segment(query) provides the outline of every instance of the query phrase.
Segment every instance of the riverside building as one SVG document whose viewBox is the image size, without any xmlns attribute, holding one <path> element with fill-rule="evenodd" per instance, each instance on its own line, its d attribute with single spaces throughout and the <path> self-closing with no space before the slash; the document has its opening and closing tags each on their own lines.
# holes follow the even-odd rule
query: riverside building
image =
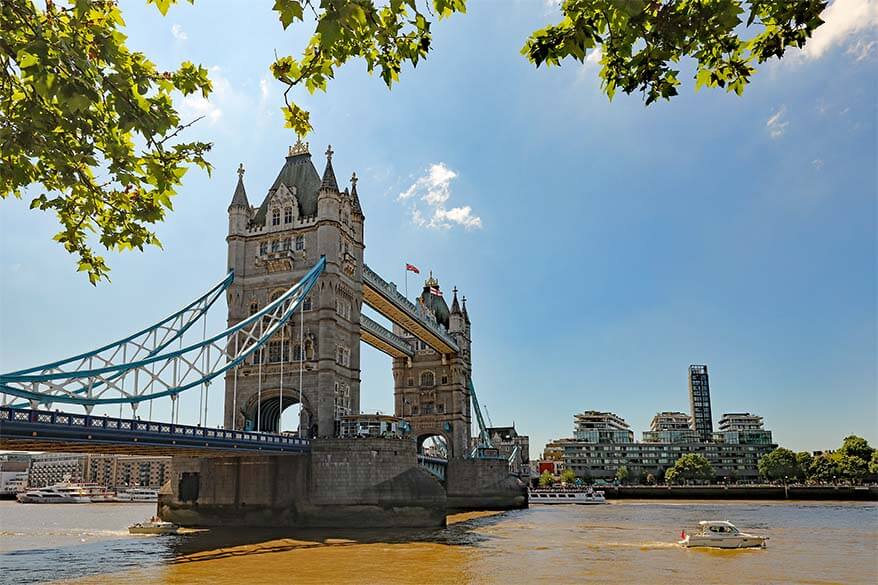
<svg viewBox="0 0 878 585">
<path fill-rule="evenodd" d="M 689 387 L 690 410 L 692 418 L 692 426 L 703 441 L 711 441 L 713 430 L 709 384 L 707 365 L 690 365 L 688 379 Z"/>
<path fill-rule="evenodd" d="M 621 467 L 626 467 L 630 481 L 643 481 L 648 473 L 660 478 L 681 456 L 691 453 L 703 455 L 713 467 L 718 480 L 752 480 L 758 478 L 757 459 L 777 447 L 771 441 L 771 432 L 761 428 L 761 417 L 748 414 L 746 423 L 734 413 L 722 416 L 727 422 L 719 432 L 712 434 L 710 442 L 704 442 L 698 433 L 681 428 L 684 413 L 657 413 L 650 430 L 646 431 L 642 442 L 636 442 L 624 419 L 612 413 L 588 411 L 575 417 L 574 438 L 554 440 L 550 445 L 553 451 L 560 452 L 563 468 L 572 470 L 579 478 L 586 480 L 612 480 Z M 578 423 L 586 419 L 589 425 L 587 430 L 581 431 Z M 758 419 L 758 428 L 743 429 L 738 426 L 754 426 L 753 418 Z"/>
<path fill-rule="evenodd" d="M 164 457 L 70 453 L 44 453 L 32 456 L 28 473 L 28 485 L 32 487 L 45 487 L 67 480 L 76 483 L 94 483 L 110 488 L 137 486 L 159 489 L 170 477 L 171 457 Z"/>
</svg>

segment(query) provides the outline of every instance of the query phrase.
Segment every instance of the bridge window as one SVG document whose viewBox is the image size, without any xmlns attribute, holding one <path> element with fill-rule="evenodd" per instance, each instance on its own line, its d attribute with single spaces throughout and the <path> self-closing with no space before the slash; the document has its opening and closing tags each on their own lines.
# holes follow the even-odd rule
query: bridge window
<svg viewBox="0 0 878 585">
<path fill-rule="evenodd" d="M 258 302 L 254 301 L 250 303 L 250 315 L 252 315 L 258 312 Z"/>
<path fill-rule="evenodd" d="M 411 410 L 411 414 L 414 415 L 418 415 L 418 412 L 419 410 L 417 405 L 412 405 Z"/>
<path fill-rule="evenodd" d="M 271 243 L 271 251 L 274 252 L 278 252 L 280 249 L 280 241 L 278 240 L 273 240 Z"/>
<path fill-rule="evenodd" d="M 303 311 L 311 311 L 312 309 L 312 304 L 311 297 L 309 296 L 304 299 L 303 304 Z"/>
<path fill-rule="evenodd" d="M 302 355 L 301 346 L 298 344 L 296 344 L 293 349 L 293 361 L 302 361 Z"/>
<path fill-rule="evenodd" d="M 448 377 L 446 376 L 442 376 L 441 383 L 443 384 L 447 384 L 448 382 Z"/>
<path fill-rule="evenodd" d="M 420 386 L 425 387 L 430 387 L 434 386 L 435 382 L 435 378 L 432 371 L 426 371 L 421 374 L 420 379 Z"/>
<path fill-rule="evenodd" d="M 270 341 L 269 344 L 269 357 L 268 361 L 272 363 L 276 363 L 282 361 L 281 350 L 281 341 Z"/>
<path fill-rule="evenodd" d="M 287 251 L 291 250 L 291 239 L 286 237 L 283 241 L 283 251 Z"/>
<path fill-rule="evenodd" d="M 436 405 L 436 409 L 437 413 L 444 413 L 445 409 L 444 404 L 440 404 L 442 403 Z"/>
<path fill-rule="evenodd" d="M 280 225 L 280 210 L 278 209 L 274 209 L 270 212 L 272 217 L 271 222 L 272 226 L 276 226 Z"/>
<path fill-rule="evenodd" d="M 408 378 L 407 381 L 407 386 L 411 387 L 414 386 L 414 382 L 413 378 Z"/>
<path fill-rule="evenodd" d="M 260 244 L 259 251 L 260 255 L 266 255 L 268 252 L 268 243 L 266 242 L 261 242 Z"/>
<path fill-rule="evenodd" d="M 300 236 L 296 236 L 295 241 L 295 250 L 300 251 L 304 250 L 304 236 L 298 235 Z"/>
<path fill-rule="evenodd" d="M 337 314 L 341 316 L 346 319 L 351 320 L 351 304 L 349 301 L 342 299 L 337 299 L 336 308 L 337 310 Z"/>
<path fill-rule="evenodd" d="M 284 210 L 284 223 L 287 224 L 291 223 L 293 215 L 292 214 L 292 207 L 286 207 Z"/>
<path fill-rule="evenodd" d="M 351 353 L 350 349 L 338 344 L 337 349 L 336 359 L 337 363 L 343 366 L 348 367 L 350 366 L 350 357 Z"/>
<path fill-rule="evenodd" d="M 434 410 L 434 404 L 429 402 L 423 405 L 423 413 L 424 415 L 428 415 L 433 414 Z"/>
<path fill-rule="evenodd" d="M 263 351 L 261 347 L 260 349 L 259 349 L 253 353 L 253 364 L 256 365 L 260 364 L 262 360 L 262 353 Z"/>
</svg>

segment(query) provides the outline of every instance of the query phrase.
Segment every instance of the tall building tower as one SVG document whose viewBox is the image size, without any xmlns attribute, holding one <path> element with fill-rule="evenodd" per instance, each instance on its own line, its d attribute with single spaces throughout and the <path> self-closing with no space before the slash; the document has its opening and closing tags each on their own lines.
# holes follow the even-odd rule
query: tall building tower
<svg viewBox="0 0 878 585">
<path fill-rule="evenodd" d="M 332 149 L 327 149 L 325 170 L 321 176 L 313 165 L 307 143 L 298 142 L 288 153 L 278 175 L 258 207 L 250 206 L 244 186 L 243 168 L 239 168 L 239 178 L 229 209 L 228 267 L 234 270 L 234 280 L 228 291 L 228 326 L 234 325 L 263 308 L 304 276 L 322 256 L 326 258 L 326 267 L 300 310 L 267 344 L 225 375 L 225 428 L 279 431 L 282 411 L 296 403 L 301 404 L 299 430 L 304 436 L 336 436 L 341 416 L 359 413 L 360 368 L 359 363 L 364 218 L 358 197 L 355 174 L 351 180 L 351 189 L 339 190 L 332 162 Z"/>
<path fill-rule="evenodd" d="M 689 365 L 689 394 L 692 428 L 698 435 L 701 440 L 705 442 L 712 440 L 713 429 L 707 365 Z"/>
</svg>

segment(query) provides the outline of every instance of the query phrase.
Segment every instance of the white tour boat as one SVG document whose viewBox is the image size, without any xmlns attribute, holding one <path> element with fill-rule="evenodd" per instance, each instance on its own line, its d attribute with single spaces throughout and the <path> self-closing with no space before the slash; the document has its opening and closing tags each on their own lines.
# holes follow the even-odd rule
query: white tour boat
<svg viewBox="0 0 878 585">
<path fill-rule="evenodd" d="M 158 492 L 154 489 L 134 487 L 118 491 L 113 501 L 131 503 L 153 503 L 158 501 Z"/>
<path fill-rule="evenodd" d="M 91 499 L 85 489 L 78 485 L 67 482 L 64 482 L 43 488 L 33 488 L 17 494 L 17 500 L 21 503 L 90 503 Z"/>
<path fill-rule="evenodd" d="M 135 524 L 129 527 L 129 533 L 134 534 L 145 534 L 156 535 L 175 534 L 179 532 L 180 527 L 170 522 L 165 522 L 154 516 L 148 521 Z"/>
<path fill-rule="evenodd" d="M 732 524 L 726 521 L 700 521 L 698 533 L 690 535 L 683 530 L 679 544 L 684 547 L 744 548 L 765 547 L 769 537 L 749 534 L 741 532 Z"/>
<path fill-rule="evenodd" d="M 529 488 L 529 503 L 534 504 L 606 504 L 604 492 L 600 491 L 596 491 L 590 488 L 544 487 L 546 488 Z"/>
</svg>

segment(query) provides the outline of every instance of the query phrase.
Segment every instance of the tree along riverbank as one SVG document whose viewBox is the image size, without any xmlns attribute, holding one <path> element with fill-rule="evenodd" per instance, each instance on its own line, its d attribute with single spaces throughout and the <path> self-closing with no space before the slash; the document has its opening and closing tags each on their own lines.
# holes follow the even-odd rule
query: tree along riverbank
<svg viewBox="0 0 878 585">
<path fill-rule="evenodd" d="M 606 499 L 688 499 L 771 500 L 825 500 L 848 501 L 878 501 L 878 486 L 736 486 L 712 485 L 708 486 L 602 486 L 598 489 L 604 491 Z"/>
</svg>

